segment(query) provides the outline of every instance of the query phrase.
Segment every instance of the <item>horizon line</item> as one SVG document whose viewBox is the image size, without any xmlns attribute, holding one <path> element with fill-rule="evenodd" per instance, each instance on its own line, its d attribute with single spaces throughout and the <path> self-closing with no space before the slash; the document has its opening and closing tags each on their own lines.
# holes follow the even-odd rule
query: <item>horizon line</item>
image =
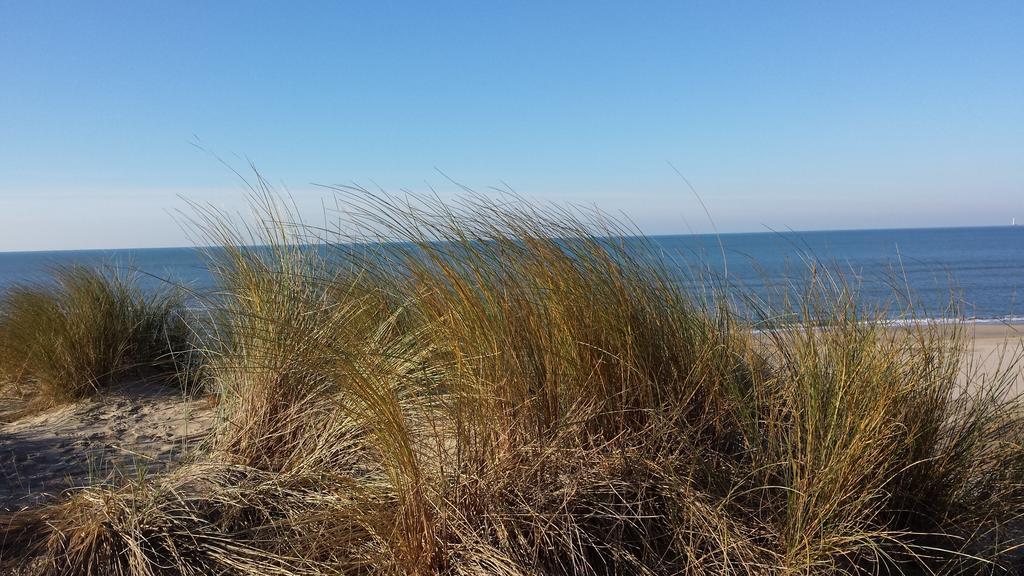
<svg viewBox="0 0 1024 576">
<path fill-rule="evenodd" d="M 946 230 L 963 229 L 998 228 L 1015 228 L 1017 224 L 988 225 L 919 226 L 901 227 L 853 228 L 818 229 L 777 229 L 766 228 L 760 231 L 752 231 L 684 233 L 640 234 L 633 236 L 651 238 L 690 237 L 719 237 L 762 234 L 768 235 L 807 234 L 815 234 L 837 232 L 872 232 Z M 100 252 L 123 251 L 162 250 L 181 250 L 185 249 L 196 250 L 218 248 L 218 245 L 178 245 L 170 246 L 62 248 L 50 249 L 0 250 L 0 254 L 66 253 L 71 252 Z"/>
</svg>

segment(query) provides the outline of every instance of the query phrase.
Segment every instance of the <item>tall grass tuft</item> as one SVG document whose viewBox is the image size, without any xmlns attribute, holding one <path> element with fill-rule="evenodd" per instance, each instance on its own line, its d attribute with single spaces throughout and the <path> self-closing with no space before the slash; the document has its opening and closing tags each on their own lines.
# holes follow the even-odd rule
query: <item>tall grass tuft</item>
<svg viewBox="0 0 1024 576">
<path fill-rule="evenodd" d="M 56 506 L 2 519 L 0 549 L 46 573 L 409 574 L 990 574 L 1013 569 L 1024 504 L 1024 419 L 1009 369 L 982 379 L 964 365 L 964 327 L 921 324 L 895 331 L 838 284 L 812 280 L 790 309 L 760 312 L 804 322 L 760 331 L 731 302 L 742 297 L 715 280 L 712 298 L 686 291 L 676 263 L 627 225 L 599 213 L 542 207 L 514 198 L 495 200 L 470 195 L 455 202 L 338 189 L 339 220 L 327 228 L 305 225 L 260 179 L 252 186 L 260 221 L 249 227 L 232 226 L 222 214 L 201 208 L 197 222 L 222 249 L 210 253 L 221 288 L 210 304 L 215 322 L 206 345 L 204 375 L 222 400 L 226 418 L 205 462 L 136 486 L 90 490 Z"/>
<path fill-rule="evenodd" d="M 186 350 L 189 331 L 182 316 L 181 297 L 174 289 L 151 294 L 142 292 L 134 275 L 113 270 L 81 266 L 54 268 L 51 281 L 10 287 L 0 297 L 0 374 L 6 381 L 38 393 L 49 401 L 75 400 L 130 374 L 174 374 L 175 352 Z"/>
</svg>

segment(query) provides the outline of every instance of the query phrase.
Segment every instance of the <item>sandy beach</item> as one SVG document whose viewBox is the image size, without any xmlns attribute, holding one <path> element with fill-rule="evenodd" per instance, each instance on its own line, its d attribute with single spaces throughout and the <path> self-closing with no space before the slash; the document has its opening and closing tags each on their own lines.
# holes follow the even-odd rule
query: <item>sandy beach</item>
<svg viewBox="0 0 1024 576">
<path fill-rule="evenodd" d="M 970 349 L 970 360 L 965 367 L 968 371 L 975 370 L 985 378 L 997 376 L 1014 380 L 1016 391 L 1020 391 L 1024 382 L 1024 364 L 1015 361 L 1024 351 L 1024 324 L 976 324 L 968 325 L 968 333 L 973 337 Z"/>
</svg>

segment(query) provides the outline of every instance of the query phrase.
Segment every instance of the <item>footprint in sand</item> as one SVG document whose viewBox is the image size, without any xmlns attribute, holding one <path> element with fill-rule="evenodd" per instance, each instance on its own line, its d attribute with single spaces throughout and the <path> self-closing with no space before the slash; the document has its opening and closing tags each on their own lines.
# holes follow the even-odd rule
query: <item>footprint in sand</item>
<svg viewBox="0 0 1024 576">
<path fill-rule="evenodd" d="M 110 470 L 134 470 L 135 464 L 143 461 L 155 469 L 179 457 L 186 427 L 181 425 L 177 434 L 168 423 L 187 421 L 188 436 L 200 435 L 211 429 L 216 411 L 206 403 L 197 403 L 183 399 L 180 391 L 158 385 L 137 384 L 110 391 L 110 395 L 56 408 L 0 424 L 0 510 L 12 510 L 50 500 L 70 486 L 83 486 L 104 476 Z"/>
</svg>

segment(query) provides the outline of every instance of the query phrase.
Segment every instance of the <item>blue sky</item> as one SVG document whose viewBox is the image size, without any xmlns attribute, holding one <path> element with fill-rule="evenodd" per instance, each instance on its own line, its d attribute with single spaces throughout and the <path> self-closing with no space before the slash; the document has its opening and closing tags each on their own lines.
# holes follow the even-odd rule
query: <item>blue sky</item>
<svg viewBox="0 0 1024 576">
<path fill-rule="evenodd" d="M 667 163 L 671 162 L 697 187 L 721 231 L 1004 224 L 1024 214 L 1024 2 L 756 2 L 575 3 L 99 2 L 0 2 L 0 250 L 184 245 L 189 242 L 169 212 L 184 205 L 179 195 L 231 209 L 242 206 L 237 179 L 195 142 L 241 167 L 249 158 L 273 181 L 287 187 L 303 206 L 318 207 L 322 193 L 310 183 L 358 183 L 392 190 L 438 188 L 443 195 L 457 192 L 438 170 L 480 191 L 505 182 L 527 197 L 625 210 L 650 234 L 710 230 L 701 208 Z"/>
</svg>

